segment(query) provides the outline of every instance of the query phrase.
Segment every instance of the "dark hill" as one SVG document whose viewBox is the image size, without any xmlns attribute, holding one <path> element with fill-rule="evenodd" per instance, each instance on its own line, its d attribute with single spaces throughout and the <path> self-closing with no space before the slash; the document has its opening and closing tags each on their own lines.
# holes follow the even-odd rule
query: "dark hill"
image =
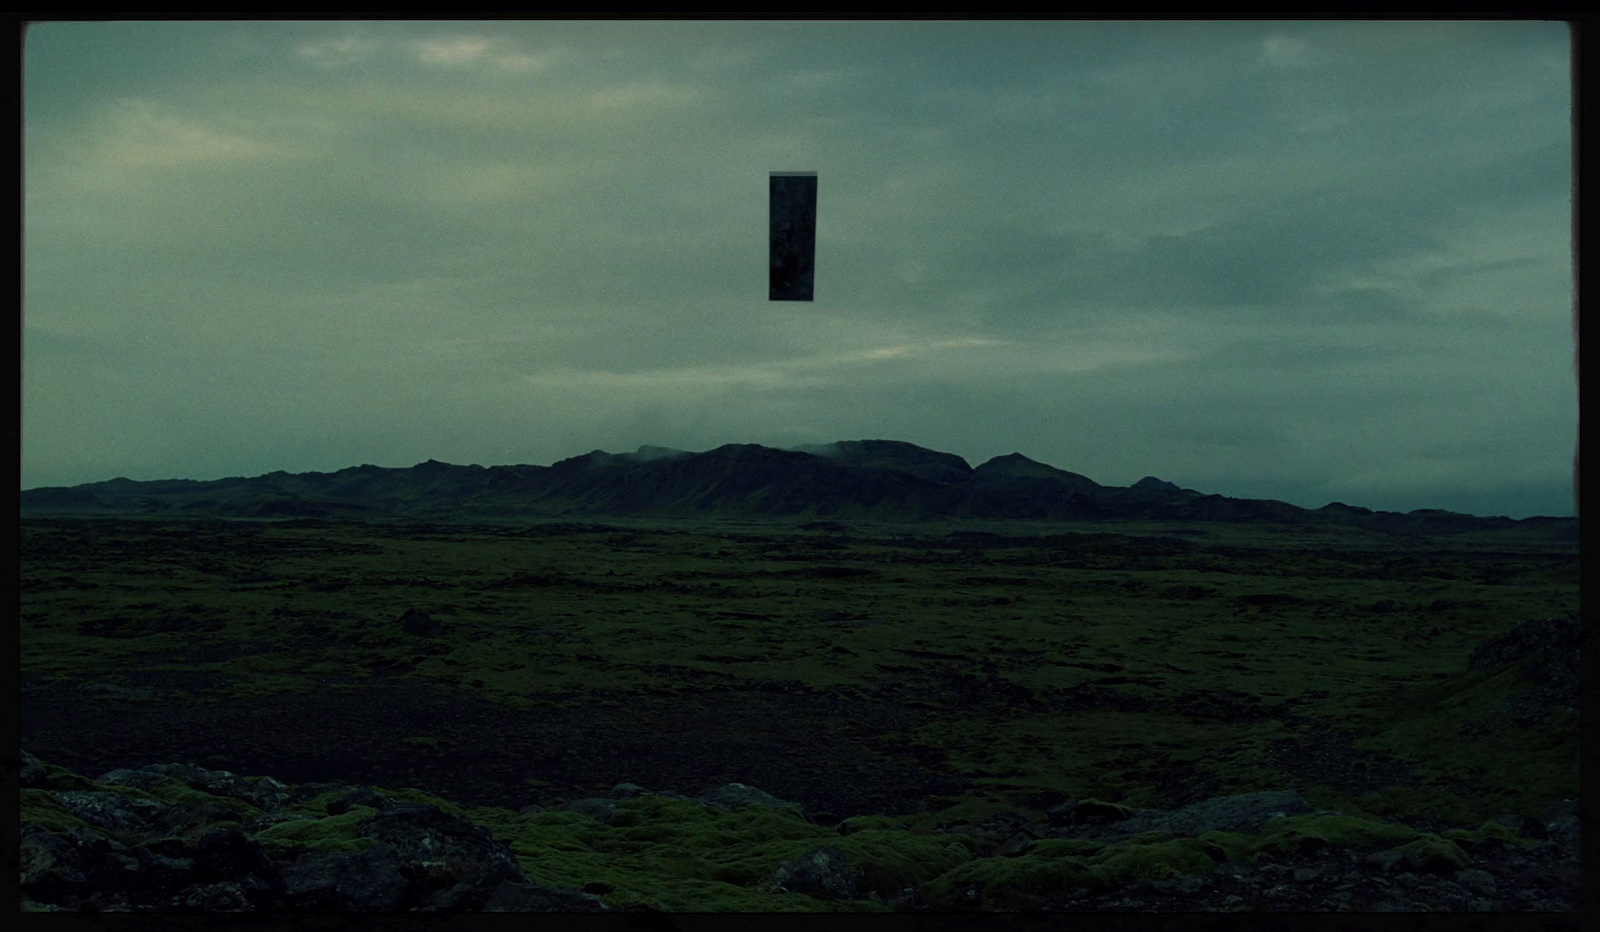
<svg viewBox="0 0 1600 932">
<path fill-rule="evenodd" d="M 1396 515 L 1336 503 L 1311 511 L 1282 502 L 1204 495 L 1149 476 L 1129 488 L 1102 486 L 1091 479 L 1012 453 L 971 468 L 961 457 L 897 441 L 861 440 L 786 450 L 751 444 L 730 444 L 700 453 L 647 446 L 623 455 L 597 450 L 545 466 L 460 466 L 429 460 L 406 469 L 362 465 L 328 473 L 276 473 L 205 481 L 185 480 L 134 481 L 124 478 L 66 488 L 40 488 L 21 492 L 23 515 L 165 514 L 179 516 L 414 518 L 665 517 L 728 516 L 860 519 L 894 521 L 946 518 L 1261 522 L 1357 526 L 1398 534 L 1431 534 L 1507 528 L 1519 522 L 1429 510 Z M 1575 535 L 1576 519 L 1529 519 L 1526 528 L 1543 536 Z"/>
<path fill-rule="evenodd" d="M 1064 472 L 1055 468 L 1033 460 L 1019 453 L 1014 452 L 1003 456 L 996 456 L 977 467 L 975 472 L 984 477 L 1009 478 L 1052 478 Z"/>
<path fill-rule="evenodd" d="M 930 450 L 906 442 L 879 440 L 847 441 L 807 448 L 800 450 L 834 460 L 844 465 L 866 469 L 882 469 L 893 470 L 936 482 L 958 483 L 968 481 L 973 471 L 964 459 L 956 455 Z"/>
<path fill-rule="evenodd" d="M 1134 489 L 1179 492 L 1183 490 L 1173 483 L 1162 480 L 1153 476 L 1146 476 L 1130 487 Z"/>
<path fill-rule="evenodd" d="M 1107 489 L 1085 476 L 1060 469 L 1032 460 L 1018 452 L 990 459 L 973 471 L 974 478 L 987 484 L 994 485 L 1041 480 L 1093 497 L 1103 492 Z"/>
</svg>

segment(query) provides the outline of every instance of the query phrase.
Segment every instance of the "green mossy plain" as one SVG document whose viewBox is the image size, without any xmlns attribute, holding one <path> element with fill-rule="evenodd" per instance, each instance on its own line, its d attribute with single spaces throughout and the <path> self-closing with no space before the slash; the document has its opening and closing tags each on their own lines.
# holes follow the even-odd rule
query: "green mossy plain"
<svg viewBox="0 0 1600 932">
<path fill-rule="evenodd" d="M 1526 687 L 1518 667 L 1467 672 L 1472 649 L 1523 621 L 1577 611 L 1577 548 L 1518 532 L 1407 539 L 1346 528 L 958 523 L 853 527 L 844 535 L 773 523 L 632 521 L 547 533 L 504 525 L 408 527 L 349 523 L 27 519 L 22 527 L 22 675 L 117 686 L 120 674 L 161 669 L 227 677 L 227 686 L 197 686 L 180 699 L 199 703 L 289 693 L 335 695 L 374 675 L 399 675 L 534 712 L 608 695 L 639 702 L 692 689 L 695 676 L 736 689 L 788 684 L 863 694 L 928 672 L 962 672 L 997 694 L 1046 696 L 1093 686 L 1147 701 L 1148 709 L 1064 714 L 926 698 L 935 714 L 903 739 L 942 750 L 943 766 L 974 781 L 969 793 L 899 817 L 846 812 L 843 832 L 758 807 L 724 814 L 653 796 L 620 802 L 614 827 L 571 813 L 456 806 L 421 789 L 405 793 L 467 815 L 513 846 L 531 878 L 556 886 L 611 882 L 617 908 L 812 909 L 820 900 L 762 890 L 776 863 L 824 844 L 839 846 L 877 889 L 922 884 L 933 901 L 972 881 L 1015 891 L 1022 901 L 1044 888 L 1203 867 L 1198 838 L 1134 841 L 1091 851 L 1041 841 L 1017 858 L 978 858 L 967 836 L 932 834 L 937 823 L 1016 811 L 1044 816 L 1025 801 L 1041 793 L 1159 806 L 1156 775 L 1173 765 L 1195 769 L 1228 793 L 1296 785 L 1314 805 L 1350 816 L 1277 819 L 1255 840 L 1213 838 L 1232 858 L 1314 844 L 1413 844 L 1377 819 L 1430 817 L 1469 827 L 1439 836 L 1459 848 L 1501 830 L 1481 823 L 1501 813 L 1534 812 L 1577 793 L 1576 718 L 1559 711 L 1539 727 L 1520 727 L 1503 712 L 1505 698 Z M 1277 718 L 1183 709 L 1180 696 L 1227 690 L 1262 708 L 1297 699 L 1294 715 L 1330 723 L 1361 752 L 1411 768 L 1414 784 L 1347 792 L 1278 769 L 1272 744 L 1305 733 Z M 395 736 L 411 753 L 460 753 L 448 733 Z M 71 814 L 26 795 L 24 813 L 51 828 L 73 824 Z M 407 635 L 396 620 L 412 608 L 441 622 L 436 637 Z M 1017 545 L 967 545 L 943 535 L 956 530 L 1027 537 Z M 52 787 L 84 789 L 94 784 L 52 766 Z"/>
</svg>

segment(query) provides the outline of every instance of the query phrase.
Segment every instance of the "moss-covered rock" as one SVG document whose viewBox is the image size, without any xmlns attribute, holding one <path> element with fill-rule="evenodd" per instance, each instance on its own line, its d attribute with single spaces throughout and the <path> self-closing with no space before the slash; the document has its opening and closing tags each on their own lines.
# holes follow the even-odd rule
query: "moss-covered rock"
<svg viewBox="0 0 1600 932">
<path fill-rule="evenodd" d="M 88 824 L 64 805 L 53 793 L 42 789 L 23 789 L 20 794 L 22 823 L 27 824 L 34 824 L 54 833 L 61 833 L 74 828 L 86 828 Z"/>
<path fill-rule="evenodd" d="M 1369 855 L 1368 861 L 1390 871 L 1426 872 L 1443 874 L 1472 868 L 1472 859 L 1458 844 L 1434 834 L 1426 834 L 1409 843 Z"/>
<path fill-rule="evenodd" d="M 1497 844 L 1522 848 L 1531 847 L 1539 842 L 1519 835 L 1507 826 L 1495 821 L 1489 821 L 1473 829 L 1452 829 L 1441 832 L 1442 837 L 1453 842 L 1469 853 L 1476 850 L 1481 846 Z"/>
<path fill-rule="evenodd" d="M 935 878 L 972 858 L 972 854 L 967 846 L 946 836 L 930 835 L 913 835 L 903 830 L 880 828 L 859 831 L 834 842 L 858 873 L 860 890 L 889 896 L 896 895 L 906 888 Z"/>
<path fill-rule="evenodd" d="M 900 820 L 884 816 L 868 815 L 861 815 L 844 819 L 837 824 L 836 831 L 841 835 L 848 835 L 868 829 L 895 829 L 900 827 Z"/>
<path fill-rule="evenodd" d="M 1129 842 L 1109 847 L 1089 860 L 1094 872 L 1109 884 L 1127 884 L 1145 880 L 1158 880 L 1187 873 L 1207 873 L 1214 869 L 1218 860 L 1212 855 L 1215 844 L 1188 837 L 1150 843 Z"/>
<path fill-rule="evenodd" d="M 187 765 L 164 764 L 110 772 L 100 782 L 56 772 L 39 763 L 22 797 L 25 844 L 24 894 L 32 903 L 76 909 L 236 910 L 271 909 L 481 909 L 502 884 L 512 885 L 503 901 L 556 903 L 528 879 L 510 849 L 480 827 L 413 789 L 387 795 L 369 788 L 332 785 L 294 789 L 270 778 L 249 778 Z"/>
<path fill-rule="evenodd" d="M 1252 846 L 1252 856 L 1266 851 L 1276 856 L 1293 858 L 1298 855 L 1336 846 L 1357 850 L 1368 850 L 1378 847 L 1388 847 L 1415 837 L 1415 831 L 1402 825 L 1375 821 L 1354 816 L 1331 814 L 1281 817 L 1270 820 Z"/>
</svg>

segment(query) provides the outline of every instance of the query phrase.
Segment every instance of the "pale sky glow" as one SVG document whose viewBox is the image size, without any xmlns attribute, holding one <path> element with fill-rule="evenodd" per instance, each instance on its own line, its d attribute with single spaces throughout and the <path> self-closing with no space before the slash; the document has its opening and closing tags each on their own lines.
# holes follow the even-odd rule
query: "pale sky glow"
<svg viewBox="0 0 1600 932">
<path fill-rule="evenodd" d="M 23 488 L 113 479 L 210 478 L 423 462 L 544 464 L 592 450 L 897 439 L 982 461 L 1011 451 L 1118 486 L 1152 474 L 1190 488 L 1317 507 L 1335 500 L 1389 510 L 1437 507 L 1482 514 L 1569 515 L 1577 407 L 1573 372 L 1569 35 L 1563 23 L 1202 23 L 338 22 L 43 23 L 25 43 Z M 767 301 L 767 179 L 770 171 L 818 172 L 816 302 Z"/>
</svg>

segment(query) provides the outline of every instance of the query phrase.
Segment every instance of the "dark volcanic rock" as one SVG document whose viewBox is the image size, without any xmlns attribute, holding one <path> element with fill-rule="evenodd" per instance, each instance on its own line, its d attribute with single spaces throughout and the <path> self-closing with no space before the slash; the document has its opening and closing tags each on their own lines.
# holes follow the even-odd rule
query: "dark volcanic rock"
<svg viewBox="0 0 1600 932">
<path fill-rule="evenodd" d="M 1116 826 L 1116 830 L 1130 836 L 1147 831 L 1162 831 L 1194 837 L 1209 831 L 1223 831 L 1255 835 L 1272 817 L 1310 814 L 1315 811 L 1298 790 L 1290 789 L 1215 797 L 1170 811 L 1137 814 Z"/>
<path fill-rule="evenodd" d="M 298 910 L 394 911 L 406 897 L 407 882 L 401 871 L 401 864 L 393 849 L 387 846 L 377 845 L 357 852 L 306 851 L 298 855 L 281 873 L 286 885 L 284 906 Z"/>
<path fill-rule="evenodd" d="M 793 859 L 781 863 L 774 869 L 773 882 L 785 891 L 841 900 L 855 899 L 859 874 L 850 867 L 843 851 L 833 846 L 824 846 Z"/>
<path fill-rule="evenodd" d="M 1556 658 L 1568 653 L 1575 654 L 1579 644 L 1579 620 L 1576 614 L 1522 622 L 1504 634 L 1480 646 L 1473 651 L 1468 663 L 1469 670 L 1477 670 L 1518 661 L 1531 655 L 1543 658 Z"/>
<path fill-rule="evenodd" d="M 463 818 L 443 812 L 435 805 L 420 803 L 396 803 L 365 820 L 359 833 L 393 850 L 402 861 L 421 867 L 412 871 L 412 898 L 423 898 L 427 907 L 438 909 L 479 909 L 501 882 L 523 883 L 528 882 L 510 849 L 495 840 L 487 831 Z"/>
<path fill-rule="evenodd" d="M 761 805 L 776 809 L 789 809 L 804 818 L 805 814 L 804 807 L 799 804 L 780 799 L 757 788 L 740 783 L 730 783 L 702 794 L 696 801 L 709 807 L 726 810 L 736 809 L 751 805 Z"/>
<path fill-rule="evenodd" d="M 111 783 L 147 789 L 165 779 L 170 779 L 212 795 L 242 800 L 266 812 L 276 812 L 289 797 L 288 787 L 271 777 L 260 777 L 253 781 L 226 771 L 207 770 L 191 764 L 153 764 L 135 770 L 119 769 L 104 774 L 98 779 L 103 783 Z"/>
<path fill-rule="evenodd" d="M 604 909 L 594 897 L 538 887 L 523 873 L 510 849 L 479 826 L 430 804 L 392 800 L 370 789 L 324 784 L 289 787 L 268 777 L 253 779 L 185 764 L 162 764 L 112 771 L 95 784 L 48 768 L 25 751 L 22 756 L 30 797 L 25 801 L 20 864 L 22 891 L 29 908 L 84 910 L 464 910 L 497 909 Z M 353 834 L 334 845 L 294 843 L 271 828 L 316 817 L 284 811 L 284 807 L 340 792 L 328 805 L 328 816 L 365 811 Z M 204 799 L 165 803 L 143 792 L 168 790 L 175 781 Z M 250 812 L 260 813 L 243 824 L 236 820 Z"/>
<path fill-rule="evenodd" d="M 48 778 L 48 770 L 38 758 L 26 751 L 22 751 L 19 773 L 20 785 L 24 788 L 33 788 L 45 786 Z"/>
<path fill-rule="evenodd" d="M 1534 685 L 1507 698 L 1504 711 L 1516 722 L 1526 727 L 1542 722 L 1557 708 L 1577 709 L 1580 693 L 1580 645 L 1586 633 L 1581 630 L 1579 616 L 1575 613 L 1564 616 L 1523 622 L 1499 637 L 1479 646 L 1472 654 L 1468 665 L 1471 670 L 1524 662 L 1531 657 L 1519 674 L 1520 679 Z"/>
</svg>

